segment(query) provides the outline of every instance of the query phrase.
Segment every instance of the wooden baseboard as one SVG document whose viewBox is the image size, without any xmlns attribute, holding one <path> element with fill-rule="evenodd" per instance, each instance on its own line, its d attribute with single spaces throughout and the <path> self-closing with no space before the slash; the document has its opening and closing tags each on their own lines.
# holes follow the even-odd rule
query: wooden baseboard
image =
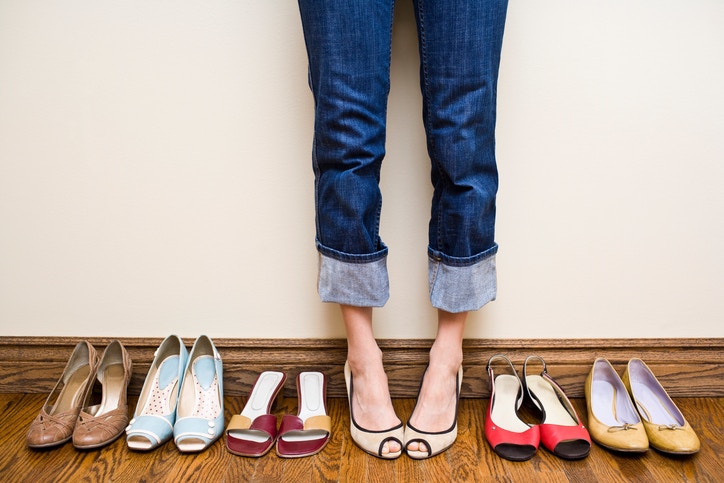
<svg viewBox="0 0 724 483">
<path fill-rule="evenodd" d="M 462 397 L 489 397 L 489 390 L 485 366 L 489 357 L 497 353 L 507 354 L 519 370 L 526 355 L 537 354 L 547 361 L 549 372 L 571 397 L 583 397 L 584 381 L 596 357 L 606 357 L 621 374 L 630 357 L 639 357 L 648 364 L 672 397 L 724 397 L 724 338 L 698 339 L 471 339 L 464 342 L 464 379 Z M 259 372 L 266 370 L 281 370 L 290 375 L 284 392 L 289 396 L 296 396 L 294 375 L 303 370 L 321 370 L 329 375 L 328 397 L 346 397 L 343 369 L 346 353 L 346 341 L 338 339 L 213 339 L 223 359 L 225 395 L 246 397 Z M 67 360 L 79 338 L 59 337 L 0 337 L 0 393 L 42 393 L 50 391 L 60 376 Z M 412 398 L 416 396 L 431 344 L 430 340 L 395 340 L 378 340 L 384 355 L 392 396 L 398 398 Z M 128 393 L 138 394 L 161 338 L 120 338 L 134 361 L 134 372 Z M 101 353 L 111 338 L 87 338 Z M 185 342 L 190 348 L 194 339 L 186 337 Z"/>
</svg>

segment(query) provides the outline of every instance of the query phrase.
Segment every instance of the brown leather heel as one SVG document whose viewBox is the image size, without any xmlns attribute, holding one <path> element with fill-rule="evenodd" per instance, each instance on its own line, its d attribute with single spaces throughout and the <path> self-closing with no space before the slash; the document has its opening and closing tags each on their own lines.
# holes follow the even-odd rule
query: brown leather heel
<svg viewBox="0 0 724 483">
<path fill-rule="evenodd" d="M 98 358 L 95 348 L 85 340 L 77 344 L 60 378 L 49 395 L 35 420 L 31 423 L 26 436 L 26 443 L 28 447 L 36 449 L 48 448 L 56 446 L 66 442 L 71 439 L 78 415 L 84 402 L 90 382 L 94 379 Z"/>
<path fill-rule="evenodd" d="M 124 431 L 128 423 L 127 388 L 131 378 L 132 370 L 132 361 L 126 350 L 118 340 L 113 340 L 104 351 L 93 384 L 89 385 L 86 402 L 79 414 L 72 437 L 73 445 L 79 449 L 94 449 L 107 445 L 119 437 Z M 87 405 L 92 396 L 92 391 L 96 380 L 102 387 L 102 398 L 99 404 Z"/>
</svg>

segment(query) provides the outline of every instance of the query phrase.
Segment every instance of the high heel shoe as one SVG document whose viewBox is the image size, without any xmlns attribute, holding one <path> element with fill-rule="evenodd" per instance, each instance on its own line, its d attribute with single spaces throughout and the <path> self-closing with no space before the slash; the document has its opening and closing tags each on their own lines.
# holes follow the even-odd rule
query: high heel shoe
<svg viewBox="0 0 724 483">
<path fill-rule="evenodd" d="M 77 344 L 60 378 L 48 396 L 36 419 L 31 423 L 26 436 L 26 443 L 28 447 L 37 449 L 52 447 L 66 442 L 72 438 L 75 425 L 90 384 L 93 380 L 98 362 L 97 352 L 93 346 L 85 340 Z"/>
<path fill-rule="evenodd" d="M 661 385 L 650 369 L 642 360 L 635 358 L 629 361 L 623 376 L 623 382 L 629 392 L 642 420 L 650 445 L 658 450 L 666 453 L 683 455 L 697 453 L 701 447 L 698 437 L 681 412 Z"/>
<path fill-rule="evenodd" d="M 397 458 L 402 454 L 402 450 L 392 453 L 382 454 L 384 443 L 394 441 L 398 443 L 401 449 L 404 436 L 404 426 L 402 422 L 398 425 L 385 430 L 374 431 L 365 429 L 358 425 L 354 418 L 353 409 L 353 380 L 349 363 L 345 362 L 344 372 L 350 410 L 350 430 L 353 441 L 364 451 L 374 456 L 384 459 L 393 459 Z"/>
<path fill-rule="evenodd" d="M 446 430 L 437 432 L 428 432 L 420 430 L 414 427 L 408 422 L 405 428 L 404 437 L 404 447 L 409 457 L 416 459 L 425 459 L 434 456 L 443 452 L 453 445 L 457 436 L 457 417 L 460 392 L 463 376 L 463 369 L 461 365 L 456 376 L 456 399 L 455 418 L 451 427 Z M 414 442 L 425 444 L 426 451 L 415 451 L 408 449 L 408 445 Z M 420 388 L 422 387 L 422 382 Z"/>
<path fill-rule="evenodd" d="M 287 414 L 282 419 L 276 445 L 276 452 L 279 457 L 292 458 L 309 456 L 319 453 L 327 445 L 331 432 L 331 418 L 327 415 L 326 406 L 326 394 L 327 378 L 322 372 L 301 372 L 297 377 L 298 415 Z"/>
<path fill-rule="evenodd" d="M 277 417 L 270 413 L 272 405 L 277 395 L 283 387 L 287 376 L 283 373 L 274 371 L 264 371 L 258 377 L 243 409 L 239 415 L 233 415 L 226 430 L 226 446 L 228 451 L 239 456 L 254 457 L 260 457 L 266 454 L 274 445 L 277 435 Z"/>
<path fill-rule="evenodd" d="M 180 452 L 198 452 L 204 450 L 220 437 L 224 430 L 223 377 L 222 360 L 211 339 L 203 335 L 197 338 L 189 355 L 180 390 L 176 421 L 173 428 L 174 441 Z"/>
<path fill-rule="evenodd" d="M 88 406 L 88 401 L 81 410 L 76 423 L 72 438 L 74 446 L 79 449 L 93 449 L 102 447 L 116 440 L 123 432 L 128 423 L 127 387 L 131 378 L 132 368 L 132 362 L 126 350 L 119 340 L 114 340 L 106 348 L 101 358 L 95 378 L 101 386 L 102 392 L 102 398 L 99 404 Z M 92 396 L 94 382 L 89 386 L 87 400 Z"/>
<path fill-rule="evenodd" d="M 491 357 L 487 364 L 491 394 L 484 425 L 486 438 L 493 449 L 499 456 L 512 461 L 525 461 L 533 457 L 537 450 L 540 442 L 540 431 L 538 425 L 532 426 L 519 419 L 517 412 L 524 400 L 524 395 L 522 384 L 512 363 L 506 356 L 498 354 Z M 494 362 L 499 360 L 505 362 L 510 373 L 497 375 L 493 369 Z"/>
<path fill-rule="evenodd" d="M 586 379 L 585 388 L 588 416 L 588 428 L 591 438 L 602 446 L 617 451 L 634 453 L 648 451 L 649 443 L 644 427 L 623 383 L 609 361 L 603 358 L 597 358 L 594 363 Z"/>
<path fill-rule="evenodd" d="M 145 451 L 154 449 L 169 440 L 173 434 L 173 429 L 176 418 L 178 396 L 188 355 L 187 350 L 179 336 L 169 335 L 160 345 L 156 351 L 138 400 L 134 415 L 126 429 L 126 441 L 129 449 Z"/>
<path fill-rule="evenodd" d="M 527 400 L 531 402 L 532 408 L 540 417 L 541 421 L 539 425 L 540 440 L 544 447 L 559 457 L 571 460 L 585 458 L 589 454 L 591 446 L 590 437 L 572 405 L 561 387 L 549 376 L 545 362 L 540 356 L 529 356 L 524 361 L 522 382 Z M 540 375 L 528 375 L 527 370 L 530 359 L 537 359 L 544 365 Z"/>
</svg>

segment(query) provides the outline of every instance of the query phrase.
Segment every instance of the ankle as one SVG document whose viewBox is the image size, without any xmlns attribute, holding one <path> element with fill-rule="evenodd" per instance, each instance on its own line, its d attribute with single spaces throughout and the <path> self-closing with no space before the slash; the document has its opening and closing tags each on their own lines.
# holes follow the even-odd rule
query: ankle
<svg viewBox="0 0 724 483">
<path fill-rule="evenodd" d="M 462 364 L 463 360 L 463 353 L 461 345 L 454 344 L 446 345 L 438 344 L 437 342 L 431 347 L 429 358 L 429 363 L 430 367 L 452 373 L 456 373 Z"/>
<path fill-rule="evenodd" d="M 352 348 L 348 348 L 347 361 L 351 370 L 353 375 L 361 377 L 366 374 L 377 371 L 381 369 L 384 371 L 383 362 L 383 358 L 382 351 L 376 346 L 372 348 L 364 348 L 356 350 Z"/>
</svg>

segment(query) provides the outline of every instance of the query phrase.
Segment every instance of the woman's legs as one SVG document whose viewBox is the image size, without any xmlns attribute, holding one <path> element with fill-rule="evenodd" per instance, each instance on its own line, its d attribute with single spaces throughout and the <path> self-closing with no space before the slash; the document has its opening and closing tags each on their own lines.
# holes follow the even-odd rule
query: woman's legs
<svg viewBox="0 0 724 483">
<path fill-rule="evenodd" d="M 382 362 L 382 355 L 372 332 L 372 308 L 384 305 L 388 297 L 388 281 L 386 263 L 387 249 L 378 234 L 382 199 L 379 187 L 380 170 L 385 151 L 387 100 L 389 85 L 393 0 L 298 0 L 309 61 L 309 81 L 315 103 L 313 162 L 315 178 L 316 236 L 320 256 L 318 289 L 322 301 L 340 304 L 347 333 L 349 366 L 354 378 L 353 399 L 350 403 L 356 424 L 369 431 L 380 431 L 402 425 L 394 411 Z M 399 442 L 390 440 L 383 444 L 382 455 L 401 452 Z"/>
<path fill-rule="evenodd" d="M 426 432 L 447 431 L 455 422 L 457 403 L 456 375 L 462 362 L 462 342 L 468 311 L 476 310 L 496 297 L 495 255 L 497 246 L 494 240 L 495 204 L 498 182 L 495 152 L 495 135 L 497 80 L 507 6 L 507 0 L 414 0 L 421 60 L 421 86 L 423 97 L 423 114 L 432 169 L 431 176 L 434 190 L 429 231 L 429 281 L 431 302 L 438 310 L 438 329 L 416 406 L 408 425 Z M 423 442 L 411 441 L 406 449 L 413 451 L 428 451 Z"/>
<path fill-rule="evenodd" d="M 382 364 L 382 353 L 377 345 L 372 329 L 372 308 L 341 305 L 342 313 L 347 333 L 348 351 L 347 361 L 354 376 L 354 400 L 350 401 L 355 420 L 360 426 L 372 431 L 383 430 L 399 425 L 401 420 L 396 416 L 392 403 L 388 387 L 387 377 Z M 402 450 L 396 441 L 389 441 L 384 444 L 381 454 L 394 453 Z"/>
<path fill-rule="evenodd" d="M 418 29 L 421 66 L 421 88 L 423 96 L 423 113 L 429 155 L 432 163 L 431 178 L 434 189 L 429 229 L 429 254 L 430 295 L 433 306 L 441 310 L 455 313 L 476 310 L 495 298 L 496 289 L 494 256 L 497 251 L 494 235 L 498 179 L 495 152 L 496 99 L 498 73 L 507 5 L 507 0 L 414 0 Z"/>
<path fill-rule="evenodd" d="M 391 402 L 380 351 L 372 334 L 372 307 L 384 305 L 388 295 L 386 264 L 387 251 L 378 234 L 381 199 L 378 184 L 384 150 L 393 0 L 340 0 L 299 0 L 310 68 L 309 79 L 315 102 L 314 156 L 317 245 L 320 255 L 319 291 L 323 301 L 340 303 L 349 341 L 348 356 L 356 387 L 352 404 L 357 422 L 368 429 L 387 429 L 399 423 Z M 437 338 L 430 352 L 430 362 L 411 423 L 425 431 L 446 430 L 455 419 L 455 375 L 462 361 L 462 338 L 468 311 L 477 309 L 495 297 L 494 226 L 497 179 L 494 151 L 495 97 L 506 0 L 415 0 L 420 46 L 424 113 L 434 190 L 429 246 L 431 302 L 439 309 Z M 389 442 L 386 449 L 392 454 L 397 443 Z"/>
</svg>

